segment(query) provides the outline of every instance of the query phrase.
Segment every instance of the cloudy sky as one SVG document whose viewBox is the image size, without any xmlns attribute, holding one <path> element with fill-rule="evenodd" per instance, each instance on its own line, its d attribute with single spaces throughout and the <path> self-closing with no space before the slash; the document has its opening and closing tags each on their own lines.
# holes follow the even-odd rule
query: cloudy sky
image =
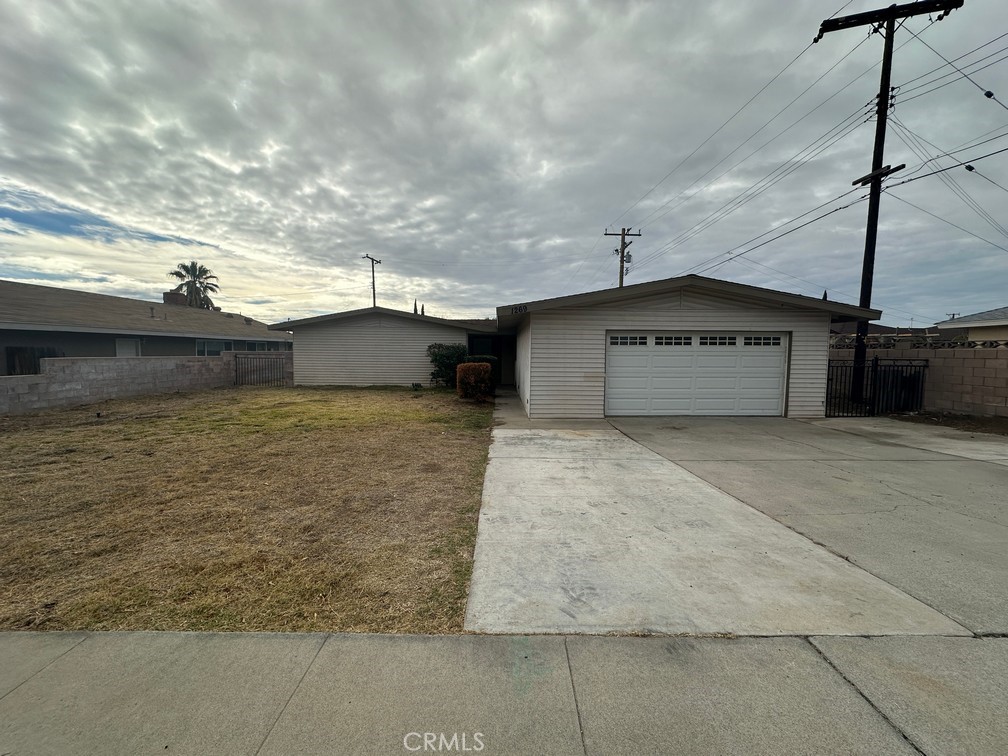
<svg viewBox="0 0 1008 756">
<path fill-rule="evenodd" d="M 870 170 L 882 37 L 865 27 L 832 33 L 810 46 L 822 20 L 889 5 L 865 0 L 658 2 L 340 2 L 84 0 L 0 3 L 0 278 L 152 299 L 169 287 L 168 269 L 195 258 L 220 276 L 219 305 L 269 322 L 371 305 L 369 253 L 377 258 L 378 304 L 410 311 L 416 298 L 430 315 L 483 317 L 500 305 L 614 286 L 619 272 L 609 230 L 635 229 L 629 284 L 690 272 L 848 302 L 857 302 L 867 204 L 850 183 Z M 1008 152 L 981 158 L 1008 145 L 1008 19 L 1002 0 L 969 0 L 941 22 L 915 16 L 897 31 L 892 84 L 898 86 L 884 162 L 907 164 L 883 194 L 873 305 L 885 310 L 884 323 L 919 325 L 1008 304 Z M 925 176 L 965 160 L 975 166 Z M 854 202 L 777 240 L 781 233 Z"/>
</svg>

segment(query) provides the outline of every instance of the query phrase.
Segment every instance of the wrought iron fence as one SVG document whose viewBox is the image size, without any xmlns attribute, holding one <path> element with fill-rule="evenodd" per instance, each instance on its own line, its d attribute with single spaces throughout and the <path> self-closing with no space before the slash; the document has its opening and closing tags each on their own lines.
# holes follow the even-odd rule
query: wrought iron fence
<svg viewBox="0 0 1008 756">
<path fill-rule="evenodd" d="M 281 387 L 285 385 L 285 359 L 284 355 L 235 354 L 235 385 L 274 386 Z"/>
<path fill-rule="evenodd" d="M 928 365 L 928 360 L 896 359 L 881 359 L 877 357 L 863 363 L 857 363 L 852 360 L 830 360 L 828 365 L 826 415 L 830 417 L 857 416 L 873 416 L 886 413 L 918 411 L 923 408 L 925 379 Z"/>
</svg>

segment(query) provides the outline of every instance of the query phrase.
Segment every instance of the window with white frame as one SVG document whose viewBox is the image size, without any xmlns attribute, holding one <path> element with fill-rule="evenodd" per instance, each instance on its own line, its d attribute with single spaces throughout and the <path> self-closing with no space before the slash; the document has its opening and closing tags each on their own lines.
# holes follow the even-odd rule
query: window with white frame
<svg viewBox="0 0 1008 756">
<path fill-rule="evenodd" d="M 699 346 L 736 346 L 736 336 L 720 335 L 714 335 L 710 336 L 699 336 Z"/>
<path fill-rule="evenodd" d="M 763 346 L 772 347 L 781 345 L 781 336 L 768 336 L 745 336 L 743 342 L 743 346 Z"/>
<path fill-rule="evenodd" d="M 611 335 L 609 344 L 615 346 L 646 346 L 648 343 L 648 337 L 644 335 Z"/>
<path fill-rule="evenodd" d="M 692 346 L 692 336 L 674 335 L 659 335 L 655 337 L 654 346 Z"/>
</svg>

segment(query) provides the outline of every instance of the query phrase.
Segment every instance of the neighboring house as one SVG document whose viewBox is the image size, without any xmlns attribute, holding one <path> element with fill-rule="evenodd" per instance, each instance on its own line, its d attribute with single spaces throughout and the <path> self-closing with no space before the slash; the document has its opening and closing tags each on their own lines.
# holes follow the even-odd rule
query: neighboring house
<svg viewBox="0 0 1008 756">
<path fill-rule="evenodd" d="M 499 327 L 517 331 L 517 391 L 530 418 L 596 418 L 619 415 L 784 415 L 792 417 L 824 417 L 830 322 L 880 318 L 880 311 L 692 275 L 625 287 L 501 307 L 497 309 Z"/>
<path fill-rule="evenodd" d="M 936 327 L 944 333 L 956 329 L 967 329 L 967 340 L 980 342 L 987 341 L 1008 341 L 1008 306 L 951 319 L 936 323 Z"/>
<path fill-rule="evenodd" d="M 297 348 L 294 353 L 294 379 L 296 385 L 410 385 L 414 383 L 429 384 L 432 367 L 425 349 L 432 343 L 457 343 L 467 345 L 473 354 L 490 354 L 499 344 L 495 320 L 453 320 L 393 310 L 381 306 L 273 324 L 268 327 L 274 330 L 290 331 L 296 334 Z M 503 382 L 511 384 L 514 377 L 509 374 Z"/>
<path fill-rule="evenodd" d="M 492 353 L 501 361 L 501 384 L 514 383 L 530 418 L 599 418 L 609 415 L 785 415 L 795 417 L 824 416 L 830 329 L 832 323 L 880 318 L 880 311 L 696 276 L 684 277 L 497 308 L 497 322 L 446 320 L 377 307 L 270 325 L 271 329 L 294 331 L 298 335 L 294 363 L 295 384 L 394 384 L 427 383 L 431 368 L 425 349 L 432 342 L 468 343 L 470 353 Z"/>
<path fill-rule="evenodd" d="M 237 314 L 188 307 L 174 292 L 166 292 L 162 303 L 0 280 L 0 376 L 38 372 L 39 359 L 45 357 L 94 357 L 216 355 L 224 351 L 278 351 L 291 349 L 291 337 L 267 329 L 266 324 Z"/>
</svg>

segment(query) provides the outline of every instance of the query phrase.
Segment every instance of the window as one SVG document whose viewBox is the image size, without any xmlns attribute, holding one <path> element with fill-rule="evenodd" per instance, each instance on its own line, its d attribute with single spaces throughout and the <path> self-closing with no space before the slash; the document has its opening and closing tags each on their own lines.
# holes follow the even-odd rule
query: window
<svg viewBox="0 0 1008 756">
<path fill-rule="evenodd" d="M 136 357 L 141 356 L 141 344 L 139 339 L 120 338 L 116 338 L 115 343 L 116 357 Z"/>
<path fill-rule="evenodd" d="M 781 336 L 745 336 L 743 344 L 745 346 L 781 346 Z"/>
<path fill-rule="evenodd" d="M 720 335 L 716 336 L 699 336 L 699 346 L 736 346 L 736 336 L 731 336 Z"/>
<path fill-rule="evenodd" d="M 621 346 L 646 346 L 648 343 L 648 336 L 614 336 L 610 336 L 610 345 Z"/>
<path fill-rule="evenodd" d="M 692 346 L 692 336 L 660 336 L 655 336 L 654 346 Z"/>
<path fill-rule="evenodd" d="M 233 351 L 233 343 L 229 341 L 207 340 L 196 340 L 196 354 L 199 356 L 218 356 L 224 351 Z"/>
</svg>

